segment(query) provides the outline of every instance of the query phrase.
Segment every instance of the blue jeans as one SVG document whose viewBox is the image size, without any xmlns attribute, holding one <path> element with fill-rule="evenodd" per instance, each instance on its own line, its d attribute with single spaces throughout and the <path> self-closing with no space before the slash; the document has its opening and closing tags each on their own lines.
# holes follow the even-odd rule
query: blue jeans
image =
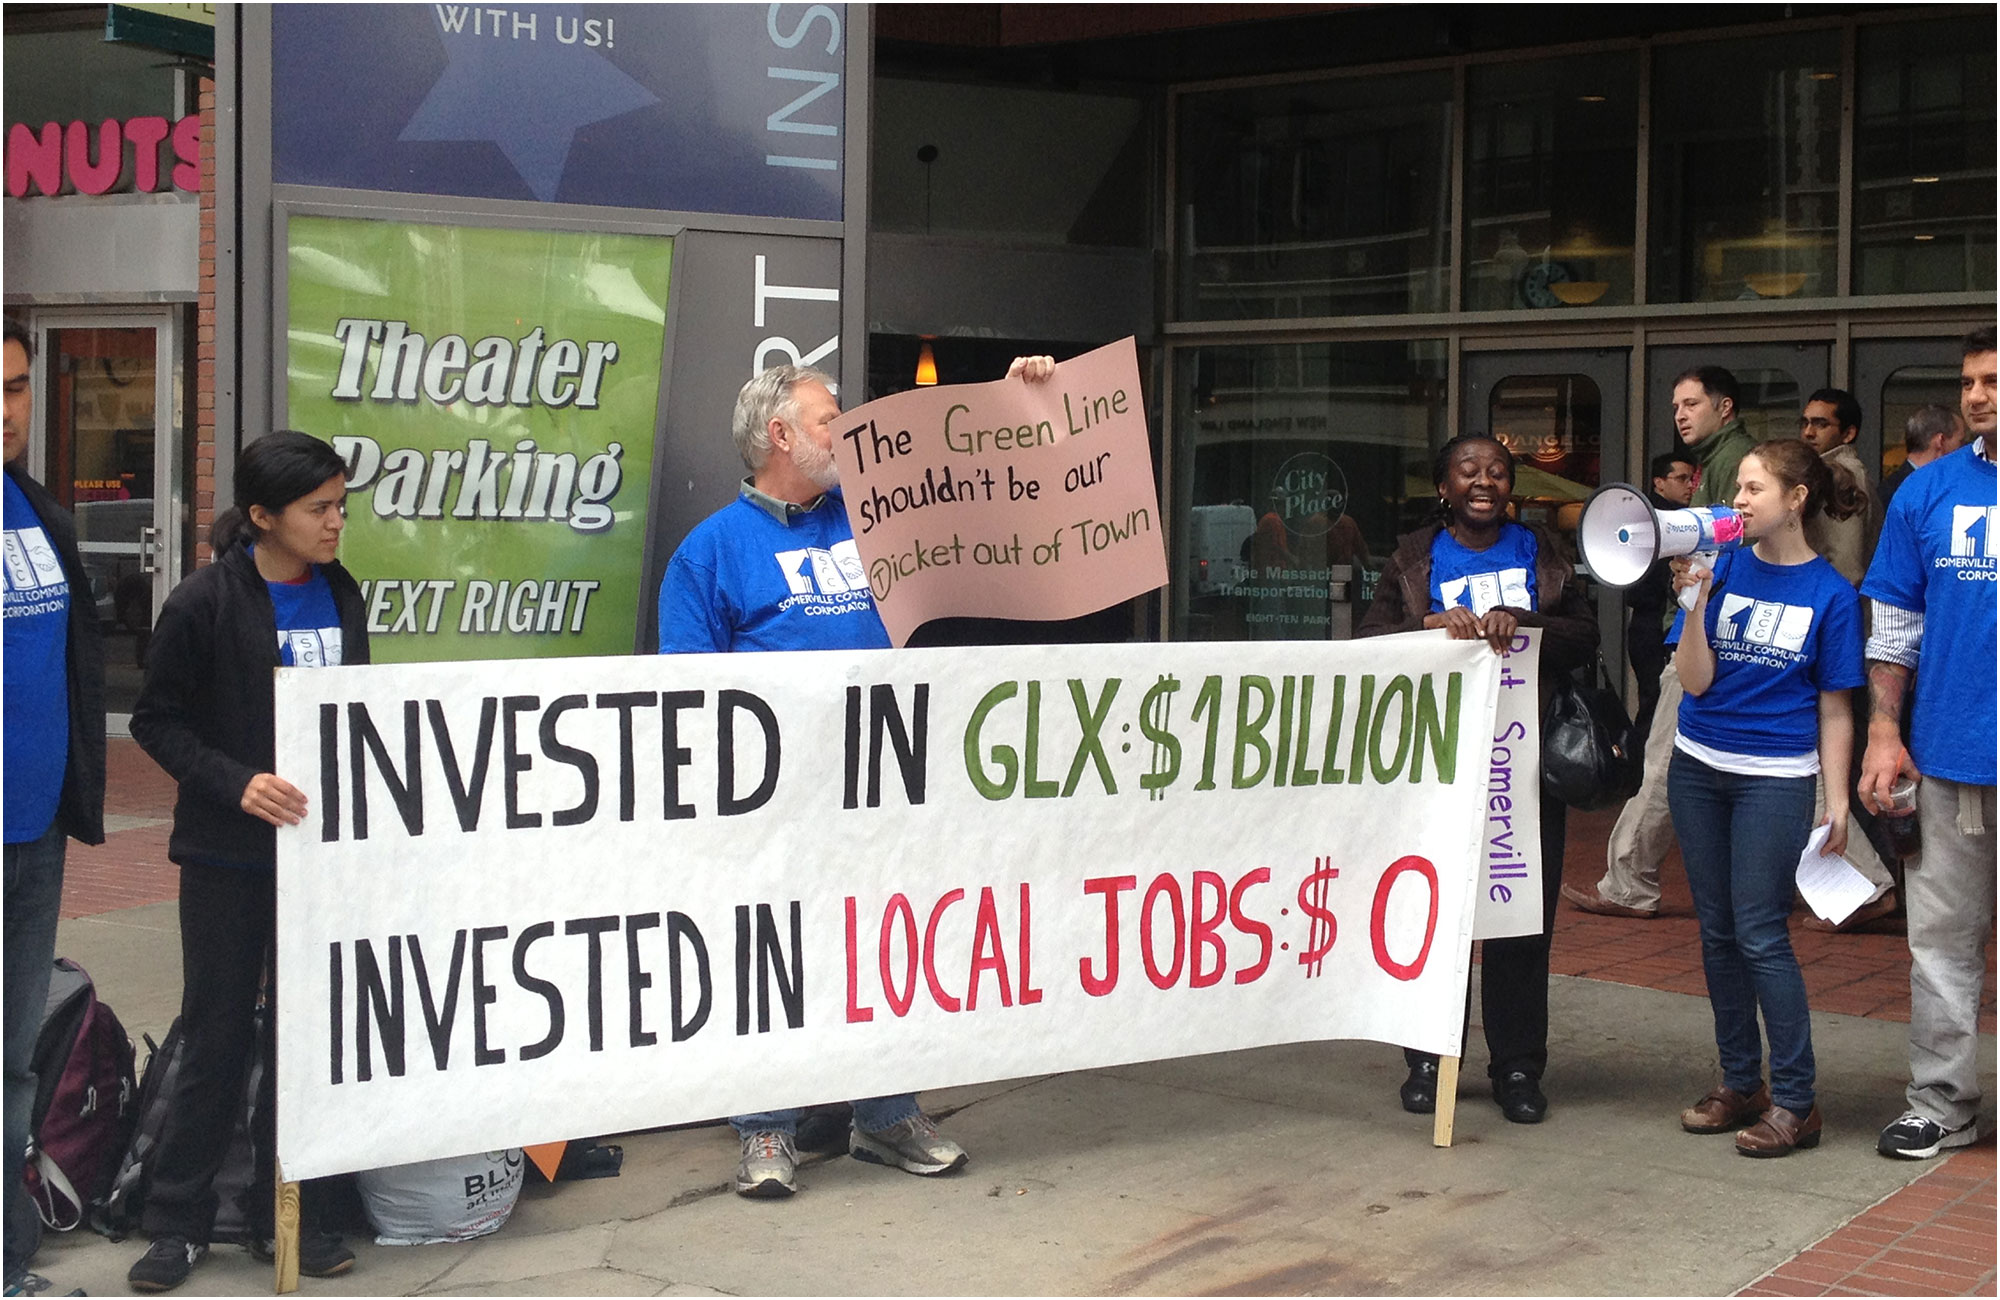
<svg viewBox="0 0 2000 1300">
<path fill-rule="evenodd" d="M 914 1094 L 899 1094 L 852 1101 L 855 1126 L 867 1132 L 880 1132 L 920 1112 Z M 775 1111 L 732 1116 L 729 1121 L 740 1136 L 761 1131 L 774 1131 L 794 1135 L 798 1121 L 805 1112 L 803 1108 L 789 1108 Z"/>
<path fill-rule="evenodd" d="M 44 1011 L 54 954 L 66 851 L 66 836 L 54 823 L 38 840 L 4 845 L 4 1135 L 4 1162 L 0 1162 L 0 1177 L 4 1177 L 4 1279 L 11 1284 L 24 1274 L 38 1247 L 42 1230 L 38 1213 L 23 1184 L 23 1164 L 37 1082 L 32 1070 L 32 1056 Z"/>
<path fill-rule="evenodd" d="M 1705 971 L 1725 1085 L 1748 1096 L 1762 1083 L 1763 1046 L 1756 1021 L 1760 1008 L 1769 1042 L 1771 1092 L 1774 1103 L 1803 1117 L 1815 1101 L 1815 1070 L 1805 986 L 1787 929 L 1794 898 L 1797 863 L 1812 829 L 1816 781 L 1811 777 L 1760 777 L 1721 772 L 1676 749 L 1668 771 L 1668 798 L 1699 923 Z"/>
</svg>

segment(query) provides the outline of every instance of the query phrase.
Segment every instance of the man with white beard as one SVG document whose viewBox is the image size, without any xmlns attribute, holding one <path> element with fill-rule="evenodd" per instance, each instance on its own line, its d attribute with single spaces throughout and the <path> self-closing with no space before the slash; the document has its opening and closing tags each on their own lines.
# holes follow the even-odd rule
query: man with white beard
<svg viewBox="0 0 2000 1300">
<path fill-rule="evenodd" d="M 731 432 L 750 472 L 736 500 L 692 529 L 669 562 L 657 602 L 660 653 L 888 648 L 890 641 L 878 615 L 839 491 L 832 437 L 841 412 L 828 375 L 813 369 L 780 364 L 746 382 L 737 399 Z M 968 1155 L 920 1111 L 914 1094 L 854 1100 L 848 1152 L 858 1159 L 926 1176 L 962 1168 Z M 740 1195 L 761 1198 L 789 1196 L 795 1189 L 796 1135 L 803 1108 L 730 1117 L 743 1150 L 734 1186 Z M 1046 380 L 1056 364 L 1050 357 L 1017 358 L 1008 375 L 1035 381 Z"/>
</svg>

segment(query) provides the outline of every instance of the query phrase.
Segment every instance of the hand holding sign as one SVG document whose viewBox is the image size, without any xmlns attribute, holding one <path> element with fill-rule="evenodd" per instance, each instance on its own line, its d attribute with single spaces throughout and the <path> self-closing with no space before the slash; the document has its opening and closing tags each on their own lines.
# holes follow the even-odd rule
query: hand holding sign
<svg viewBox="0 0 2000 1300">
<path fill-rule="evenodd" d="M 849 518 L 884 626 L 898 647 L 925 621 L 954 614 L 1050 621 L 1084 615 L 1165 584 L 1167 568 L 1133 340 L 1129 338 L 1052 367 L 1046 357 L 1020 357 L 1001 382 L 912 391 L 869 403 L 848 414 L 836 431 L 835 448 Z"/>
</svg>

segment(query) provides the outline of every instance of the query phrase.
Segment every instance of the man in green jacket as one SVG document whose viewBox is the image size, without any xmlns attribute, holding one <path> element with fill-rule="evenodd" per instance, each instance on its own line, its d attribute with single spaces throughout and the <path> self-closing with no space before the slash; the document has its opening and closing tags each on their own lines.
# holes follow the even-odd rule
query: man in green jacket
<svg viewBox="0 0 2000 1300">
<path fill-rule="evenodd" d="M 1676 376 L 1673 392 L 1674 424 L 1683 443 L 1697 458 L 1698 476 L 1692 506 L 1731 505 L 1736 493 L 1736 474 L 1741 459 L 1754 444 L 1736 409 L 1739 391 L 1736 377 L 1720 366 L 1700 366 Z"/>
<path fill-rule="evenodd" d="M 1666 773 L 1683 690 L 1670 657 L 1660 678 L 1658 696 L 1646 744 L 1642 787 L 1624 806 L 1607 843 L 1607 870 L 1594 890 L 1562 885 L 1561 895 L 1581 910 L 1607 916 L 1648 919 L 1657 915 L 1660 899 L 1659 870 L 1674 841 L 1666 794 Z M 1673 420 L 1682 442 L 1697 463 L 1697 479 L 1691 506 L 1731 505 L 1735 496 L 1738 464 L 1754 444 L 1736 410 L 1739 388 L 1734 374 L 1720 366 L 1699 366 L 1676 377 L 1673 389 Z"/>
</svg>

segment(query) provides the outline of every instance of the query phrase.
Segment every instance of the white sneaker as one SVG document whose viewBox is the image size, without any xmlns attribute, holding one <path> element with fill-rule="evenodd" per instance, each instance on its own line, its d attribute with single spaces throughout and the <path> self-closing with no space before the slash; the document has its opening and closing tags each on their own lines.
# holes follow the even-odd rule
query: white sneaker
<svg viewBox="0 0 2000 1300">
<path fill-rule="evenodd" d="M 738 1195 L 755 1198 L 774 1198 L 788 1196 L 795 1192 L 796 1151 L 792 1134 L 764 1130 L 746 1134 L 741 1137 L 742 1156 L 736 1176 L 735 1185 Z"/>
<path fill-rule="evenodd" d="M 968 1155 L 959 1144 L 942 1136 L 934 1123 L 920 1112 L 881 1131 L 869 1132 L 855 1125 L 850 1136 L 850 1155 L 864 1161 L 893 1166 L 918 1175 L 935 1175 L 958 1169 L 968 1161 Z"/>
</svg>

